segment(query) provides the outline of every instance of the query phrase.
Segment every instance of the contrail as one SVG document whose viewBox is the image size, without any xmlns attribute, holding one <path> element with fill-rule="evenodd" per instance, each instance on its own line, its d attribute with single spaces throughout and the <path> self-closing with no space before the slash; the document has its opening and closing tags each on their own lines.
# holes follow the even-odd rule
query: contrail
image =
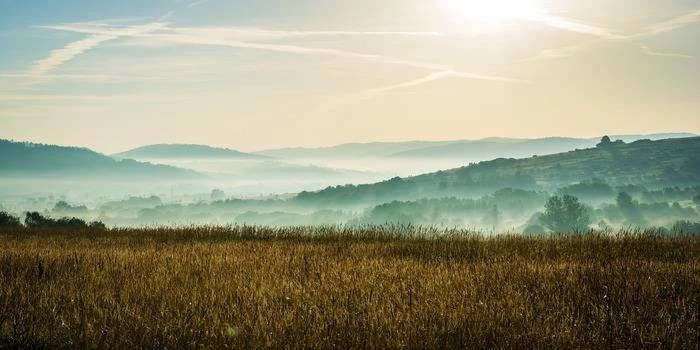
<svg viewBox="0 0 700 350">
<path fill-rule="evenodd" d="M 458 72 L 449 70 L 447 71 L 442 71 L 430 74 L 425 77 L 379 88 L 371 89 L 365 92 L 367 96 L 371 97 L 386 93 L 395 90 L 418 86 L 438 80 L 450 78 L 461 78 L 481 80 L 486 80 L 500 82 L 519 83 L 526 82 L 524 81 L 510 78 L 490 76 L 477 74 Z"/>
<path fill-rule="evenodd" d="M 134 26 L 102 33 L 97 33 L 87 38 L 68 44 L 62 48 L 51 51 L 48 57 L 37 61 L 27 70 L 26 75 L 34 79 L 39 80 L 43 78 L 51 71 L 55 69 L 79 55 L 90 50 L 104 42 L 124 36 L 142 35 L 165 27 L 167 23 L 156 22 L 145 25 Z"/>
<path fill-rule="evenodd" d="M 640 45 L 639 47 L 641 52 L 646 55 L 653 56 L 665 57 L 674 58 L 679 58 L 690 59 L 694 58 L 694 56 L 686 55 L 687 54 L 672 53 L 658 52 L 653 50 L 649 47 L 645 45 Z"/>
<path fill-rule="evenodd" d="M 356 59 L 378 63 L 400 65 L 442 72 L 448 71 L 453 72 L 453 76 L 457 76 L 472 79 L 506 81 L 515 81 L 510 78 L 472 73 L 454 71 L 452 67 L 447 65 L 428 62 L 422 62 L 381 55 L 361 53 L 343 50 L 311 47 L 292 45 L 251 42 L 202 37 L 193 35 L 174 34 L 134 33 L 129 36 L 155 39 L 186 44 L 217 46 L 252 49 L 304 55 L 312 55 L 331 56 Z M 65 26 L 49 26 L 45 28 L 79 32 L 97 35 L 110 35 L 111 31 L 102 29 L 91 29 L 83 27 Z M 166 28 L 164 32 L 172 32 L 172 28 Z"/>
</svg>

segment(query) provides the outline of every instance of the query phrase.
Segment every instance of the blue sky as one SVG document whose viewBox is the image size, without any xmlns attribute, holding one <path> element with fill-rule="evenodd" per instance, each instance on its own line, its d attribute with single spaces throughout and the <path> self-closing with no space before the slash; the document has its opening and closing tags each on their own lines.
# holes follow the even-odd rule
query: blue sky
<svg viewBox="0 0 700 350">
<path fill-rule="evenodd" d="M 679 131 L 700 132 L 700 61 L 700 2 L 687 0 L 645 1 L 522 0 L 228 1 L 221 0 L 81 1 L 0 0 L 0 138 L 86 146 L 109 153 L 144 144 L 166 142 L 203 143 L 246 150 L 288 146 L 317 146 L 348 142 L 478 138 L 492 136 L 531 137 L 556 135 L 593 136 L 602 134 Z"/>
</svg>

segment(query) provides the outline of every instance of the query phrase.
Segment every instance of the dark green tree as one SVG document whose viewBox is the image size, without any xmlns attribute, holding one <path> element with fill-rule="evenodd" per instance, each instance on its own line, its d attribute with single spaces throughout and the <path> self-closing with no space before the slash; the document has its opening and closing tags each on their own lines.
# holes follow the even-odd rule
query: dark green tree
<svg viewBox="0 0 700 350">
<path fill-rule="evenodd" d="M 643 216 L 639 208 L 638 202 L 633 200 L 629 194 L 625 192 L 620 192 L 617 197 L 616 200 L 617 205 L 627 222 L 627 224 L 639 226 L 642 226 L 646 224 L 646 221 Z"/>
<path fill-rule="evenodd" d="M 500 219 L 500 212 L 497 205 L 494 204 L 491 209 L 488 210 L 483 220 L 485 225 L 491 226 L 495 231 L 498 228 Z"/>
<path fill-rule="evenodd" d="M 0 212 L 0 228 L 17 228 L 22 226 L 19 218 L 12 215 L 6 212 Z"/>
<path fill-rule="evenodd" d="M 540 219 L 546 227 L 551 231 L 561 233 L 582 232 L 587 230 L 591 221 L 586 208 L 582 203 L 580 203 L 578 198 L 567 194 L 560 196 L 554 196 L 548 199 L 545 205 L 545 212 Z"/>
</svg>

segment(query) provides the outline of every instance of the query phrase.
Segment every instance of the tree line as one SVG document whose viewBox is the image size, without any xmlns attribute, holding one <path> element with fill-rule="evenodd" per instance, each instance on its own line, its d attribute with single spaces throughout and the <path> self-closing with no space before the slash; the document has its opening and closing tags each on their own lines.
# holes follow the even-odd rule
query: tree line
<svg viewBox="0 0 700 350">
<path fill-rule="evenodd" d="M 99 221 L 93 221 L 89 223 L 82 219 L 74 217 L 64 217 L 56 219 L 45 216 L 37 212 L 27 212 L 22 223 L 19 217 L 10 214 L 6 212 L 0 212 L 0 228 L 20 228 L 24 227 L 32 229 L 106 229 L 106 225 Z"/>
</svg>

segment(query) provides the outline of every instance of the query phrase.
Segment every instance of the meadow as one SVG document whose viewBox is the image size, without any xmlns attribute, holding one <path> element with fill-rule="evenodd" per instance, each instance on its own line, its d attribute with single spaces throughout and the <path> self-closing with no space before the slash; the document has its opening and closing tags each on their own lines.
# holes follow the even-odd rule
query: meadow
<svg viewBox="0 0 700 350">
<path fill-rule="evenodd" d="M 0 230 L 0 347 L 74 348 L 534 348 L 697 348 L 700 340 L 700 239 L 697 234 L 666 236 L 649 232 L 624 232 L 563 236 L 482 235 L 465 231 L 410 227 L 371 226 L 351 228 L 317 227 L 271 228 L 243 226 L 129 229 L 33 230 L 22 228 Z"/>
</svg>

